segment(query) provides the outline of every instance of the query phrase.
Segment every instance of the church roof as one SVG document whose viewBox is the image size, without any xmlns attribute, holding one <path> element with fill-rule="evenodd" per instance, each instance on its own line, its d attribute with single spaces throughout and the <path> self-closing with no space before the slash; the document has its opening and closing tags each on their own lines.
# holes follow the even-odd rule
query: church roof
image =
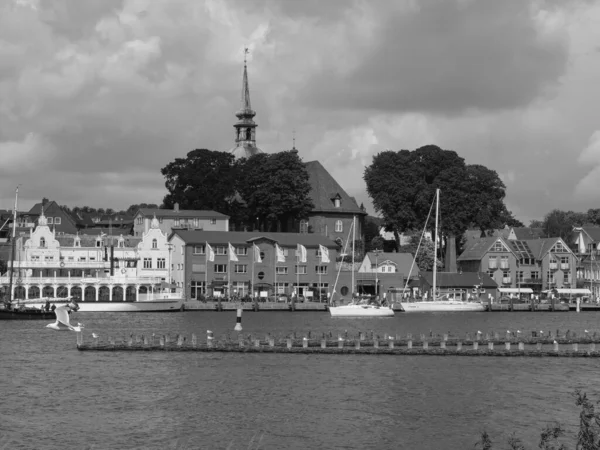
<svg viewBox="0 0 600 450">
<path fill-rule="evenodd" d="M 351 197 L 345 191 L 319 161 L 309 161 L 304 164 L 309 175 L 309 182 L 311 186 L 310 195 L 314 205 L 313 212 L 346 213 L 367 215 L 367 213 L 360 208 L 355 200 Z M 340 207 L 335 207 L 335 200 L 337 197 L 340 201 Z"/>
</svg>

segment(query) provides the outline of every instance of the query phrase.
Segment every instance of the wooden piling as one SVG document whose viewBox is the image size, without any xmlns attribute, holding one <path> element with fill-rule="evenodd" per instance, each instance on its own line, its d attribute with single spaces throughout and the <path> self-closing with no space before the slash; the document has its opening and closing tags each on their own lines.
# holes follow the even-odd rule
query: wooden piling
<svg viewBox="0 0 600 450">
<path fill-rule="evenodd" d="M 473 346 L 473 350 L 477 351 L 478 349 L 478 342 L 476 341 L 474 341 L 472 345 Z"/>
<path fill-rule="evenodd" d="M 506 351 L 510 351 L 511 347 L 511 343 L 509 342 L 505 342 L 505 349 Z"/>
<path fill-rule="evenodd" d="M 425 350 L 429 348 L 428 345 L 428 341 L 426 340 L 424 340 L 422 344 L 422 348 Z"/>
<path fill-rule="evenodd" d="M 321 339 L 321 348 L 324 349 L 327 347 L 327 343 L 326 339 Z"/>
<path fill-rule="evenodd" d="M 413 343 L 412 340 L 408 340 L 407 343 L 407 349 L 412 349 L 412 347 Z"/>
<path fill-rule="evenodd" d="M 524 351 L 524 344 L 523 342 L 519 342 L 518 345 L 518 350 L 520 351 Z"/>
<path fill-rule="evenodd" d="M 440 344 L 440 349 L 445 350 L 446 348 L 446 341 L 444 340 L 445 341 L 441 341 Z"/>
<path fill-rule="evenodd" d="M 494 350 L 494 343 L 492 342 L 488 342 L 488 350 Z"/>
<path fill-rule="evenodd" d="M 460 342 L 457 342 L 456 348 L 457 352 L 461 351 L 462 349 L 462 342 L 458 341 Z"/>
<path fill-rule="evenodd" d="M 287 348 L 290 349 L 292 348 L 292 340 L 291 338 L 287 338 Z"/>
</svg>

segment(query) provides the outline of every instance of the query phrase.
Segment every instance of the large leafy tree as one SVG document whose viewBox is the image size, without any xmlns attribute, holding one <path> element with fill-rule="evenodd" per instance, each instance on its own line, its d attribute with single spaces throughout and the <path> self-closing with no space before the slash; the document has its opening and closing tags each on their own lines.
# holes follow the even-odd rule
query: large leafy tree
<svg viewBox="0 0 600 450">
<path fill-rule="evenodd" d="M 365 169 L 364 178 L 375 209 L 383 218 L 386 229 L 394 233 L 399 243 L 399 233 L 422 229 L 427 217 L 431 215 L 428 227 L 434 227 L 432 203 L 436 188 L 441 190 L 440 215 L 440 224 L 441 236 L 461 236 L 471 225 L 486 231 L 501 225 L 512 217 L 504 205 L 505 187 L 496 172 L 479 165 L 468 166 L 456 152 L 442 149 L 431 144 L 413 151 L 403 150 L 397 152 L 385 151 L 375 156 L 371 165 Z"/>
<path fill-rule="evenodd" d="M 561 237 L 570 247 L 573 243 L 574 237 L 572 228 L 584 225 L 588 220 L 588 213 L 579 213 L 571 211 L 565 211 L 554 209 L 544 217 L 543 224 L 544 235 L 550 237 Z"/>
<path fill-rule="evenodd" d="M 165 185 L 168 192 L 163 201 L 163 208 L 171 209 L 178 202 L 180 209 L 209 209 L 233 216 L 239 212 L 235 205 L 237 171 L 233 154 L 203 149 L 197 149 L 188 153 L 186 158 L 177 158 L 160 170 L 166 180 Z"/>
<path fill-rule="evenodd" d="M 237 182 L 239 196 L 246 206 L 248 216 L 258 224 L 258 228 L 265 231 L 290 231 L 295 220 L 307 218 L 309 213 L 314 207 L 310 195 L 311 187 L 309 183 L 309 176 L 304 164 L 295 151 L 284 151 L 272 154 L 257 154 L 238 162 L 239 177 Z"/>
</svg>

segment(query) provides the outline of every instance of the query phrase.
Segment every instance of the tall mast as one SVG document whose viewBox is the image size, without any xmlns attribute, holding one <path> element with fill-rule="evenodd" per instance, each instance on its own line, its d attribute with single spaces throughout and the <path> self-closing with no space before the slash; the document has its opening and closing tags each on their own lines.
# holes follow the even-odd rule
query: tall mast
<svg viewBox="0 0 600 450">
<path fill-rule="evenodd" d="M 354 270 L 354 266 L 355 240 L 355 216 L 353 216 L 353 220 L 352 227 L 353 231 L 352 246 L 352 298 L 354 298 L 355 290 Z"/>
<path fill-rule="evenodd" d="M 10 303 L 12 300 L 13 275 L 14 269 L 15 240 L 16 236 L 17 216 L 18 194 L 18 187 L 17 185 L 15 197 L 15 202 L 13 214 L 13 225 L 12 229 L 11 250 L 11 262 L 9 283 L 8 302 Z"/>
<path fill-rule="evenodd" d="M 438 226 L 439 204 L 439 189 L 436 189 L 436 209 L 435 224 L 434 247 L 434 255 L 433 278 L 433 287 L 432 300 L 435 300 L 437 283 L 437 256 Z"/>
</svg>

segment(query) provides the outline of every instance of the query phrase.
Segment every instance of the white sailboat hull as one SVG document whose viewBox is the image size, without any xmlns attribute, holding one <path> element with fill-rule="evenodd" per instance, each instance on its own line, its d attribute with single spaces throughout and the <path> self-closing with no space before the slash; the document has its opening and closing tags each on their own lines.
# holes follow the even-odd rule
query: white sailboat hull
<svg viewBox="0 0 600 450">
<path fill-rule="evenodd" d="M 420 312 L 474 312 L 485 311 L 485 306 L 479 302 L 467 302 L 455 300 L 437 300 L 435 301 L 407 302 L 400 302 L 400 305 L 403 311 L 407 313 Z"/>
<path fill-rule="evenodd" d="M 394 317 L 394 311 L 389 307 L 370 305 L 342 305 L 344 306 L 329 307 L 329 311 L 332 317 Z"/>
</svg>

